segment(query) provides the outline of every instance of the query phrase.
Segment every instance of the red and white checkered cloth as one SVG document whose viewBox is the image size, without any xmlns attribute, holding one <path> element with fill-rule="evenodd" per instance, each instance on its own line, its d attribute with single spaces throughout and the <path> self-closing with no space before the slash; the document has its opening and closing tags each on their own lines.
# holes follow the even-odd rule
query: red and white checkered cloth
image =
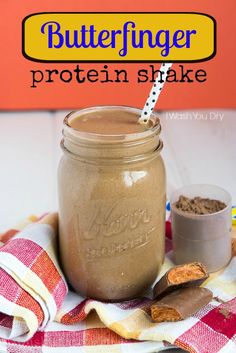
<svg viewBox="0 0 236 353">
<path fill-rule="evenodd" d="M 68 290 L 67 285 L 58 264 L 56 256 L 56 236 L 51 226 L 40 224 L 35 224 L 27 227 L 21 232 L 9 231 L 1 237 L 2 241 L 15 235 L 12 239 L 4 244 L 0 249 L 0 352 L 19 353 L 54 353 L 66 352 L 107 353 L 130 352 L 144 353 L 160 351 L 174 345 L 193 353 L 236 353 L 236 258 L 233 259 L 226 269 L 219 274 L 211 276 L 203 285 L 212 290 L 218 300 L 214 300 L 193 316 L 183 321 L 174 323 L 153 323 L 147 312 L 152 301 L 148 298 L 136 299 L 116 304 L 106 303 L 84 298 Z M 172 266 L 171 257 L 171 242 L 167 237 L 167 255 L 160 276 Z"/>
</svg>

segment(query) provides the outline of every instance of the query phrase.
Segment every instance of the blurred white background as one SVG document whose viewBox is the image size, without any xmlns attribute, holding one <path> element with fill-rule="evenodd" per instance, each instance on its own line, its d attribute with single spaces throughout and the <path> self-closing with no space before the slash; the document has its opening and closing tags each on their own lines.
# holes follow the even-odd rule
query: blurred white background
<svg viewBox="0 0 236 353">
<path fill-rule="evenodd" d="M 56 171 L 61 152 L 59 145 L 61 138 L 62 123 L 67 111 L 57 112 L 0 112 L 0 159 L 1 163 L 0 176 L 0 231 L 4 231 L 22 219 L 32 214 L 39 215 L 45 212 L 57 209 L 57 192 Z M 186 184 L 195 183 L 208 183 L 218 185 L 226 189 L 231 193 L 235 205 L 236 202 L 236 111 L 228 110 L 201 110 L 196 111 L 160 112 L 162 124 L 162 137 L 164 144 L 162 155 L 165 161 L 167 172 L 168 196 L 171 191 Z"/>
</svg>

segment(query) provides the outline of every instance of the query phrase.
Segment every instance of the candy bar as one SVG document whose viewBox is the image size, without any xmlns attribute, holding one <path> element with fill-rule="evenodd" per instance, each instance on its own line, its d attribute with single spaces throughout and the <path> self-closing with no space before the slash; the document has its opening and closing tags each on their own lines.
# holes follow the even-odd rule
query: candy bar
<svg viewBox="0 0 236 353">
<path fill-rule="evenodd" d="M 153 291 L 153 295 L 154 299 L 160 298 L 169 293 L 177 289 L 185 287 L 192 287 L 201 285 L 208 277 L 207 271 L 203 264 L 196 262 L 191 263 L 177 266 L 176 266 L 167 271 L 165 275 L 158 281 L 154 287 Z"/>
<path fill-rule="evenodd" d="M 197 287 L 191 287 L 187 288 L 183 288 L 175 291 L 166 296 L 162 299 L 151 306 L 151 316 L 154 322 L 172 322 L 182 320 L 192 315 L 203 307 L 211 301 L 213 296 L 211 291 L 205 288 Z"/>
</svg>

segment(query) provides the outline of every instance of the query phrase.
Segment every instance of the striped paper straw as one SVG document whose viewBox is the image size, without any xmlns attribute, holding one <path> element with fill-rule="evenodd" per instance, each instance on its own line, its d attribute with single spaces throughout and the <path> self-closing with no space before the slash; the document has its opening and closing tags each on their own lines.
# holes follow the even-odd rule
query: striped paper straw
<svg viewBox="0 0 236 353">
<path fill-rule="evenodd" d="M 147 99 L 141 114 L 141 116 L 138 121 L 141 123 L 145 124 L 149 121 L 150 117 L 158 99 L 162 89 L 166 80 L 168 70 L 172 67 L 172 63 L 162 63 L 162 64 L 157 77 L 153 85 L 149 95 Z"/>
</svg>

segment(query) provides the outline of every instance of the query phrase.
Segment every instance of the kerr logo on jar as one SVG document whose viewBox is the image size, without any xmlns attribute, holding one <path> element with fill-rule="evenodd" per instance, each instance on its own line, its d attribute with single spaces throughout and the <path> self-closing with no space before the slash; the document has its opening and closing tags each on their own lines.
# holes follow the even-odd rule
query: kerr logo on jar
<svg viewBox="0 0 236 353">
<path fill-rule="evenodd" d="M 126 207 L 119 201 L 113 203 L 110 207 L 98 207 L 92 215 L 91 220 L 89 224 L 88 231 L 84 232 L 84 239 L 89 240 L 94 239 L 100 237 L 110 237 L 118 235 L 123 233 L 126 231 L 131 231 L 138 228 L 138 227 L 142 227 L 146 224 L 150 223 L 152 217 L 148 210 L 145 208 L 130 209 L 126 212 L 122 212 L 123 207 Z"/>
<path fill-rule="evenodd" d="M 186 61 L 201 61 L 210 59 L 215 55 L 216 25 L 215 21 L 210 15 L 195 13 L 40 13 L 27 16 L 23 22 L 23 55 L 30 60 L 46 62 L 117 62 L 121 61 L 129 62 Z"/>
</svg>

